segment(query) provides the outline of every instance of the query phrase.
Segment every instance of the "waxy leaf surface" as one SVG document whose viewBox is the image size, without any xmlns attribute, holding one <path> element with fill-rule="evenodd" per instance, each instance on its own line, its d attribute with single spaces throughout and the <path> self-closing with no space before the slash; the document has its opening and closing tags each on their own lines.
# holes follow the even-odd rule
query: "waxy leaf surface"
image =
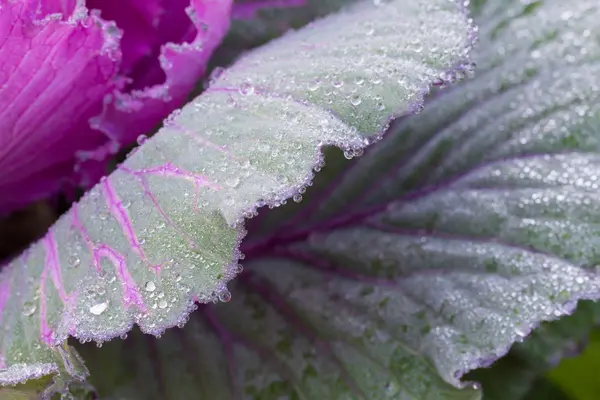
<svg viewBox="0 0 600 400">
<path fill-rule="evenodd" d="M 228 301 L 231 296 L 225 285 L 237 272 L 243 218 L 263 204 L 276 205 L 298 193 L 312 178 L 312 168 L 320 163 L 320 147 L 334 143 L 354 155 L 385 130 L 391 117 L 417 109 L 430 84 L 460 73 L 468 67 L 467 56 L 474 34 L 461 5 L 448 0 L 393 1 L 383 2 L 362 1 L 275 41 L 242 57 L 230 70 L 214 72 L 209 89 L 170 118 L 158 134 L 144 143 L 126 162 L 82 198 L 37 244 L 4 267 L 0 275 L 0 321 L 3 328 L 0 338 L 0 384 L 10 384 L 56 371 L 60 362 L 54 346 L 71 336 L 84 340 L 104 341 L 123 334 L 136 322 L 144 333 L 161 334 L 166 328 L 183 323 L 196 302 Z M 244 294 L 239 293 L 236 302 L 242 301 Z"/>
<path fill-rule="evenodd" d="M 154 348 L 154 353 L 140 361 L 131 354 L 126 358 L 128 371 L 145 364 L 155 383 L 150 390 L 175 398 L 189 391 L 243 399 L 425 399 L 480 398 L 479 388 L 460 379 L 466 371 L 490 365 L 544 321 L 553 321 L 572 312 L 578 299 L 597 299 L 600 288 L 598 246 L 600 228 L 598 190 L 600 171 L 598 120 L 600 86 L 595 78 L 600 73 L 599 10 L 594 0 L 524 2 L 492 0 L 475 3 L 481 38 L 474 58 L 479 67 L 475 79 L 432 95 L 421 114 L 398 119 L 385 138 L 352 163 L 332 155 L 301 203 L 270 210 L 249 221 L 249 236 L 243 241 L 244 269 L 230 287 L 234 295 L 230 304 L 202 306 L 182 331 L 169 331 L 158 342 L 146 342 L 138 335 L 129 339 L 142 352 Z M 565 353 L 565 339 L 544 325 L 534 335 L 542 336 L 515 351 L 544 366 Z M 98 387 L 109 393 L 132 393 L 133 383 L 148 381 L 148 374 L 128 374 L 128 381 L 98 381 Z M 524 388 L 508 387 L 502 395 L 522 396 L 532 382 L 523 381 Z M 176 372 L 159 368 L 175 356 L 184 367 Z M 115 355 L 128 343 L 110 343 Z M 100 363 L 88 348 L 83 356 Z M 92 375 L 101 368 L 91 364 Z"/>
</svg>

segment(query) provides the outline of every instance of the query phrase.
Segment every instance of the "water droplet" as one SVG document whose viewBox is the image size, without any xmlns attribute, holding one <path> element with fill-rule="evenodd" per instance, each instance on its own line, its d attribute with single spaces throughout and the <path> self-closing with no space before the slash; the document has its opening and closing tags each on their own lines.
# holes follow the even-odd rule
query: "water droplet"
<svg viewBox="0 0 600 400">
<path fill-rule="evenodd" d="M 138 136 L 136 140 L 137 144 L 140 145 L 144 144 L 147 141 L 148 137 L 146 135 L 142 134 Z"/>
<path fill-rule="evenodd" d="M 226 181 L 227 186 L 234 188 L 236 188 L 240 183 L 241 182 L 239 177 L 232 177 L 232 178 Z"/>
<path fill-rule="evenodd" d="M 245 95 L 252 95 L 254 92 L 254 86 L 249 82 L 245 82 L 243 83 L 242 83 L 239 89 L 240 94 Z"/>
<path fill-rule="evenodd" d="M 229 96 L 226 102 L 226 104 L 230 107 L 235 107 L 236 105 L 237 104 L 235 99 L 231 96 Z"/>
<path fill-rule="evenodd" d="M 354 65 L 359 66 L 360 66 L 364 64 L 365 60 L 364 56 L 360 55 L 360 56 L 353 58 L 352 62 L 353 62 Z"/>
<path fill-rule="evenodd" d="M 145 285 L 145 290 L 149 292 L 153 292 L 156 288 L 156 286 L 154 282 L 152 281 L 148 281 Z"/>
<path fill-rule="evenodd" d="M 95 315 L 100 315 L 106 311 L 110 302 L 106 301 L 97 304 L 89 308 L 90 313 L 91 313 Z"/>
<path fill-rule="evenodd" d="M 210 74 L 209 78 L 210 84 L 212 84 L 218 79 L 222 76 L 225 71 L 225 68 L 221 67 L 216 67 Z"/>
<path fill-rule="evenodd" d="M 361 104 L 362 100 L 360 96 L 356 96 L 356 95 L 351 97 L 350 101 L 352 105 L 357 106 Z"/>
<path fill-rule="evenodd" d="M 309 83 L 308 88 L 309 91 L 314 91 L 318 90 L 321 84 L 321 82 L 319 78 L 315 79 Z"/>
<path fill-rule="evenodd" d="M 219 293 L 218 297 L 221 302 L 225 302 L 226 303 L 230 301 L 232 296 L 231 297 L 231 293 L 226 289 L 225 289 Z"/>
<path fill-rule="evenodd" d="M 37 308 L 35 303 L 31 302 L 25 302 L 23 306 L 23 315 L 26 316 L 30 316 L 34 314 Z"/>
<path fill-rule="evenodd" d="M 68 263 L 69 265 L 74 268 L 78 267 L 80 265 L 81 261 L 77 256 L 71 256 L 70 258 L 69 256 Z"/>
<path fill-rule="evenodd" d="M 293 201 L 297 203 L 300 203 L 302 201 L 303 197 L 301 194 L 298 193 L 293 196 Z"/>
<path fill-rule="evenodd" d="M 166 300 L 162 299 L 158 302 L 158 307 L 161 309 L 165 309 L 167 307 L 168 303 L 167 304 Z"/>
<path fill-rule="evenodd" d="M 388 397 L 396 396 L 398 394 L 399 390 L 398 384 L 394 381 L 391 381 L 387 383 L 384 388 L 385 392 Z"/>
</svg>

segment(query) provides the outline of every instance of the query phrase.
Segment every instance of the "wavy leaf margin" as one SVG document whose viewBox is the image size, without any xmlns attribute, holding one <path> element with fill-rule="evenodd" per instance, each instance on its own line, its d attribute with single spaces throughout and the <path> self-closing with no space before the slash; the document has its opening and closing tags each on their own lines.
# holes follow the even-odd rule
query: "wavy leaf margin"
<svg viewBox="0 0 600 400">
<path fill-rule="evenodd" d="M 83 341 L 105 341 L 126 333 L 136 322 L 144 332 L 159 335 L 168 327 L 184 324 L 195 302 L 228 301 L 230 295 L 224 284 L 238 273 L 239 243 L 245 233 L 242 218 L 252 216 L 260 205 L 278 206 L 293 196 L 295 200 L 313 177 L 312 168 L 319 170 L 321 146 L 333 144 L 345 149 L 349 158 L 359 154 L 366 145 L 378 138 L 395 116 L 419 110 L 431 83 L 438 86 L 466 74 L 472 68 L 467 58 L 476 32 L 466 14 L 463 2 L 422 0 L 405 4 L 398 0 L 375 5 L 367 0 L 274 41 L 239 60 L 231 69 L 214 74 L 209 90 L 168 119 L 163 130 L 135 151 L 116 171 L 86 194 L 38 243 L 4 267 L 0 275 L 0 311 L 5 328 L 0 339 L 0 385 L 14 384 L 59 371 L 60 359 L 64 367 L 68 362 L 55 347 L 71 335 Z"/>
</svg>

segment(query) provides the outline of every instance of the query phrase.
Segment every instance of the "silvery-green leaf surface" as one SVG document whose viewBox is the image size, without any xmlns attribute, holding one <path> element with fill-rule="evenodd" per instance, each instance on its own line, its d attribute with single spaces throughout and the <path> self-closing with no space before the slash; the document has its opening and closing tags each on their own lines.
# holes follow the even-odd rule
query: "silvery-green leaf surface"
<svg viewBox="0 0 600 400">
<path fill-rule="evenodd" d="M 478 382 L 482 385 L 486 400 L 543 400 L 550 398 L 549 391 L 558 396 L 561 392 L 556 385 L 552 386 L 546 375 L 561 362 L 571 358 L 580 356 L 589 344 L 589 338 L 594 329 L 600 322 L 600 303 L 589 301 L 581 301 L 574 314 L 549 322 L 543 323 L 523 341 L 514 345 L 508 355 L 495 362 L 491 367 L 478 369 L 468 374 L 465 378 Z M 567 397 L 563 393 L 561 397 L 555 397 L 562 399 Z"/>
<path fill-rule="evenodd" d="M 44 238 L 0 271 L 0 384 L 10 384 L 57 371 L 62 359 L 68 371 L 72 370 L 68 357 L 54 348 L 69 336 L 101 342 L 126 333 L 135 322 L 145 333 L 161 334 L 166 328 L 184 323 L 195 302 L 228 301 L 231 296 L 225 285 L 238 271 L 238 244 L 244 233 L 241 220 L 263 204 L 278 205 L 298 192 L 312 177 L 312 168 L 320 162 L 320 148 L 328 144 L 338 145 L 354 155 L 385 129 L 391 117 L 411 111 L 419 105 L 430 83 L 464 72 L 474 32 L 460 3 L 446 0 L 423 0 L 407 2 L 398 0 L 379 3 L 362 1 L 296 32 L 292 32 L 243 57 L 231 69 L 212 76 L 211 88 L 171 117 L 157 135 L 148 140 L 113 173 L 83 197 L 81 201 L 62 217 Z M 234 297 L 237 304 L 245 298 L 242 292 Z M 207 333 L 203 340 L 209 342 L 215 338 Z"/>
<path fill-rule="evenodd" d="M 335 179 L 336 186 L 302 208 L 296 216 L 284 222 L 279 236 L 267 236 L 259 246 L 246 245 L 258 254 L 275 245 L 287 247 L 280 254 L 289 259 L 306 259 L 312 267 L 326 268 L 325 258 L 338 274 L 392 279 L 406 298 L 427 307 L 428 348 L 430 358 L 438 359 L 438 368 L 444 370 L 441 359 L 466 361 L 466 366 L 450 368 L 444 377 L 452 382 L 454 373 L 477 366 L 503 354 L 513 341 L 527 334 L 540 320 L 554 319 L 570 311 L 576 298 L 596 298 L 598 294 L 597 258 L 598 172 L 598 83 L 589 77 L 598 76 L 598 6 L 591 1 L 547 2 L 487 2 L 481 9 L 481 40 L 476 60 L 480 68 L 476 78 L 431 100 L 421 115 L 400 121 L 395 132 Z M 260 234 L 272 230 L 273 219 L 265 218 Z M 460 354 L 442 355 L 458 350 Z"/>
<path fill-rule="evenodd" d="M 203 306 L 181 331 L 170 331 L 157 342 L 144 343 L 139 336 L 130 339 L 140 351 L 155 350 L 141 361 L 129 353 L 127 370 L 153 365 L 153 390 L 175 398 L 186 390 L 238 399 L 431 399 L 480 398 L 481 390 L 460 378 L 469 370 L 489 366 L 542 322 L 555 320 L 572 312 L 579 299 L 597 299 L 600 287 L 597 264 L 600 201 L 597 196 L 600 173 L 598 114 L 600 87 L 594 78 L 600 71 L 599 10 L 595 0 L 529 2 L 491 0 L 477 3 L 481 38 L 475 58 L 481 68 L 474 79 L 433 95 L 421 114 L 400 119 L 385 138 L 352 163 L 340 157 L 330 157 L 302 202 L 262 213 L 250 222 L 250 233 L 243 243 L 244 270 L 231 287 L 233 298 L 231 304 Z M 515 351 L 541 366 L 564 354 L 569 329 L 563 337 L 544 325 Z M 138 372 L 125 381 L 99 380 L 98 387 L 124 397 L 148 377 Z M 174 357 L 182 361 L 182 370 L 172 371 L 158 368 Z M 93 375 L 101 363 L 89 349 L 84 349 Z M 532 376 L 512 393 L 523 396 L 536 377 Z M 110 343 L 116 356 L 123 343 Z"/>
</svg>

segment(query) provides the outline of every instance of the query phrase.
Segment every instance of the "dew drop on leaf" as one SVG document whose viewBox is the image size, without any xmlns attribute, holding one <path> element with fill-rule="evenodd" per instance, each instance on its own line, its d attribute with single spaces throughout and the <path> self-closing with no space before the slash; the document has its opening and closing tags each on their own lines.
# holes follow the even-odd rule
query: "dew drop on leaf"
<svg viewBox="0 0 600 400">
<path fill-rule="evenodd" d="M 97 304 L 89 308 L 90 313 L 94 314 L 95 315 L 100 315 L 106 311 L 108 307 L 109 304 L 108 301 L 106 301 Z"/>
<path fill-rule="evenodd" d="M 219 293 L 218 297 L 221 302 L 225 302 L 226 303 L 230 301 L 231 299 L 231 293 L 226 289 L 223 290 L 223 291 Z"/>
<path fill-rule="evenodd" d="M 68 262 L 71 267 L 75 268 L 79 266 L 81 262 L 81 261 L 78 257 L 74 256 L 70 257 L 69 256 Z"/>
<path fill-rule="evenodd" d="M 137 137 L 136 141 L 138 145 L 141 145 L 146 142 L 147 138 L 147 136 L 142 134 Z"/>
<path fill-rule="evenodd" d="M 234 188 L 238 186 L 240 186 L 239 185 L 241 181 L 239 177 L 232 177 L 232 178 L 226 181 L 227 186 Z"/>
<path fill-rule="evenodd" d="M 225 71 L 226 70 L 222 67 L 216 67 L 211 73 L 209 77 L 209 80 L 211 84 L 213 83 L 222 76 Z"/>
<path fill-rule="evenodd" d="M 254 87 L 251 83 L 247 82 L 243 82 L 245 83 L 242 83 L 239 89 L 240 94 L 245 95 L 252 95 L 254 92 Z"/>
<path fill-rule="evenodd" d="M 23 315 L 26 316 L 31 316 L 35 313 L 36 309 L 36 307 L 35 303 L 31 302 L 25 302 L 23 306 Z"/>
<path fill-rule="evenodd" d="M 396 396 L 398 394 L 399 390 L 398 384 L 394 381 L 391 381 L 386 384 L 384 389 L 387 396 L 390 397 Z"/>
<path fill-rule="evenodd" d="M 321 84 L 321 80 L 317 78 L 310 82 L 308 86 L 309 91 L 315 91 L 319 89 Z"/>
<path fill-rule="evenodd" d="M 145 290 L 149 292 L 153 292 L 156 288 L 156 286 L 154 282 L 152 281 L 148 281 L 145 285 Z"/>
</svg>

